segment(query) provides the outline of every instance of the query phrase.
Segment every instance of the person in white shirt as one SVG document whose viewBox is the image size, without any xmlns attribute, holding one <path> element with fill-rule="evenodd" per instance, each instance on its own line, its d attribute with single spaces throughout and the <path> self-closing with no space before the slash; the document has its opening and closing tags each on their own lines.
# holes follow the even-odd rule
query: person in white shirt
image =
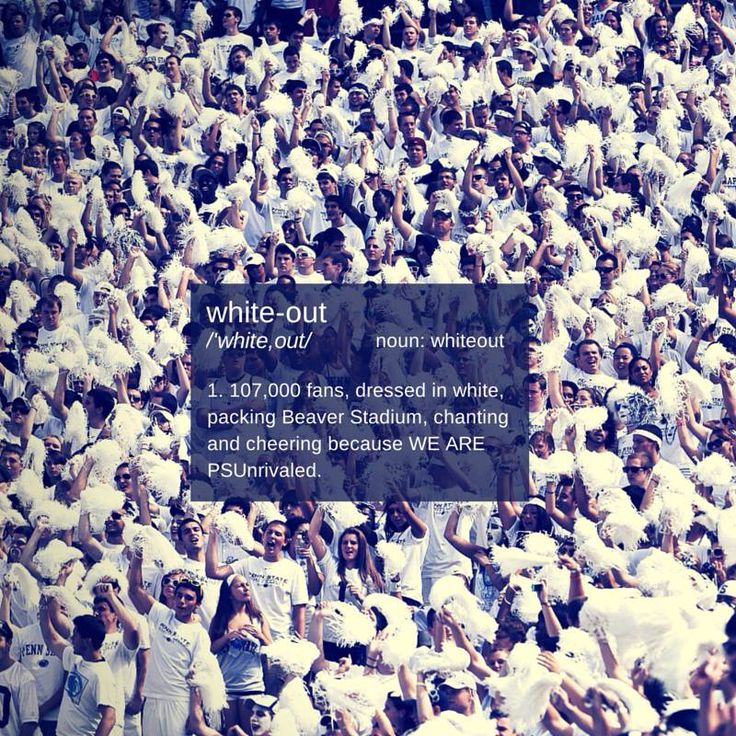
<svg viewBox="0 0 736 736">
<path fill-rule="evenodd" d="M 59 607 L 57 601 L 43 597 L 41 607 L 41 627 L 46 644 L 53 653 L 62 660 L 63 667 L 67 674 L 64 694 L 61 705 L 57 729 L 58 736 L 108 736 L 114 731 L 118 716 L 122 717 L 122 697 L 108 664 L 102 655 L 101 650 L 105 637 L 105 628 L 101 621 L 90 615 L 75 616 L 71 643 L 61 636 L 51 621 L 50 606 Z"/>
<path fill-rule="evenodd" d="M 119 588 L 116 582 L 100 582 L 94 589 L 93 613 L 105 626 L 105 639 L 102 649 L 102 653 L 108 663 L 117 683 L 122 692 L 125 710 L 124 721 L 124 732 L 126 736 L 141 736 L 141 720 L 140 713 L 127 714 L 127 706 L 131 699 L 141 694 L 135 692 L 136 680 L 136 658 L 141 642 L 139 631 L 139 622 L 127 608 L 119 596 Z"/>
<path fill-rule="evenodd" d="M 39 705 L 39 722 L 43 734 L 55 732 L 58 718 L 59 706 L 63 692 L 64 672 L 61 662 L 45 644 L 39 621 L 16 630 L 12 641 L 11 656 L 34 676 L 34 686 Z"/>
<path fill-rule="evenodd" d="M 132 557 L 129 569 L 129 596 L 140 615 L 147 616 L 150 628 L 151 652 L 149 665 L 144 686 L 146 701 L 143 714 L 143 733 L 171 736 L 186 736 L 190 694 L 186 678 L 201 653 L 210 650 L 209 635 L 194 615 L 203 598 L 201 585 L 190 580 L 183 579 L 176 585 L 174 611 L 157 601 L 142 588 L 142 558 L 137 554 Z"/>
<path fill-rule="evenodd" d="M 314 250 L 308 246 L 304 245 L 300 245 L 296 250 L 296 272 L 292 275 L 296 283 L 326 283 L 325 278 L 315 270 L 314 266 L 316 258 L 316 254 Z"/>
<path fill-rule="evenodd" d="M 39 719 L 39 712 L 35 680 L 32 674 L 10 656 L 13 639 L 13 633 L 9 625 L 4 621 L 0 621 L 0 736 L 32 736 L 36 732 Z"/>
<path fill-rule="evenodd" d="M 408 502 L 400 497 L 391 497 L 385 502 L 384 511 L 386 518 L 383 535 L 386 540 L 400 545 L 405 555 L 406 561 L 399 578 L 399 588 L 403 600 L 411 605 L 422 606 L 422 591 L 421 570 L 428 545 L 427 526 L 424 522 L 414 511 Z"/>
<path fill-rule="evenodd" d="M 288 529 L 282 521 L 274 520 L 267 525 L 263 534 L 264 554 L 263 558 L 249 557 L 229 565 L 220 565 L 217 554 L 217 531 L 213 528 L 210 533 L 206 553 L 206 571 L 208 576 L 220 580 L 225 579 L 234 574 L 243 575 L 252 586 L 256 601 L 270 625 L 273 639 L 285 638 L 293 633 L 302 638 L 305 633 L 305 609 L 308 599 L 305 576 L 297 563 L 283 556 L 283 548 L 288 542 Z"/>
</svg>

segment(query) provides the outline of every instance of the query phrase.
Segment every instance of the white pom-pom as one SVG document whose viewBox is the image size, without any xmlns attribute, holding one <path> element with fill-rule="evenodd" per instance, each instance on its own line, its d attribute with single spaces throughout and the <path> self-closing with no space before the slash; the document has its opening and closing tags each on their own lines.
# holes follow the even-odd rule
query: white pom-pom
<svg viewBox="0 0 736 736">
<path fill-rule="evenodd" d="M 412 672 L 421 673 L 438 673 L 444 675 L 448 675 L 453 672 L 461 672 L 466 670 L 471 662 L 467 651 L 445 641 L 442 651 L 437 651 L 424 647 L 419 647 L 412 656 L 409 662 L 409 668 Z"/>
<path fill-rule="evenodd" d="M 182 560 L 168 539 L 153 527 L 134 524 L 126 524 L 123 533 L 124 540 L 134 553 L 142 554 L 144 564 L 153 565 L 164 572 L 182 568 Z"/>
<path fill-rule="evenodd" d="M 16 480 L 12 483 L 10 492 L 15 494 L 23 506 L 30 508 L 35 504 L 49 499 L 49 491 L 43 487 L 40 477 L 30 469 L 23 469 Z"/>
<path fill-rule="evenodd" d="M 212 23 L 211 18 L 204 5 L 202 2 L 196 2 L 191 12 L 191 20 L 193 31 L 202 33 L 210 28 Z"/>
<path fill-rule="evenodd" d="M 731 484 L 736 476 L 736 466 L 723 456 L 717 453 L 714 453 L 695 464 L 693 475 L 697 478 L 698 482 L 706 486 L 714 486 Z"/>
<path fill-rule="evenodd" d="M 662 310 L 669 307 L 676 311 L 680 311 L 688 307 L 689 301 L 687 294 L 683 290 L 683 289 L 675 284 L 667 284 L 655 292 L 652 299 L 652 305 L 655 310 Z"/>
<path fill-rule="evenodd" d="M 251 550 L 254 546 L 254 542 L 251 529 L 246 518 L 241 514 L 234 511 L 229 511 L 220 515 L 215 521 L 216 528 L 223 538 L 230 543 L 241 547 L 246 550 Z"/>
<path fill-rule="evenodd" d="M 357 188 L 364 180 L 365 176 L 365 172 L 362 167 L 357 164 L 350 163 L 345 166 L 342 171 L 342 175 L 345 181 L 350 185 Z"/>
<path fill-rule="evenodd" d="M 227 707 L 228 701 L 225 682 L 218 661 L 212 653 L 204 649 L 199 652 L 188 680 L 189 687 L 198 688 L 202 699 L 202 707 L 211 725 L 219 729 L 222 710 Z"/>
<path fill-rule="evenodd" d="M 328 610 L 328 617 L 325 624 L 337 646 L 350 647 L 358 644 L 367 646 L 374 637 L 376 632 L 373 620 L 357 608 L 351 604 L 342 602 L 336 602 L 331 604 Z"/>
<path fill-rule="evenodd" d="M 82 512 L 88 513 L 90 517 L 90 523 L 95 531 L 102 531 L 106 520 L 112 512 L 121 509 L 125 501 L 125 494 L 116 490 L 108 484 L 101 484 L 89 487 L 80 495 Z"/>
<path fill-rule="evenodd" d="M 85 586 L 90 596 L 92 596 L 94 588 L 101 582 L 115 581 L 124 592 L 127 588 L 127 576 L 121 571 L 109 560 L 103 559 L 91 567 L 88 571 L 85 577 Z"/>
<path fill-rule="evenodd" d="M 583 433 L 595 430 L 600 428 L 604 425 L 608 418 L 608 413 L 606 407 L 583 407 L 575 412 L 574 420 L 576 425 Z"/>
<path fill-rule="evenodd" d="M 142 208 L 143 206 L 149 198 L 149 192 L 142 174 L 140 171 L 135 171 L 131 179 L 131 195 L 136 206 Z"/>
<path fill-rule="evenodd" d="M 73 528 L 78 524 L 79 516 L 78 508 L 70 507 L 51 499 L 37 501 L 34 503 L 28 517 L 30 522 L 35 525 L 37 519 L 44 517 L 48 520 L 51 530 L 55 532 L 69 530 Z"/>
<path fill-rule="evenodd" d="M 270 664 L 278 666 L 285 674 L 303 678 L 309 671 L 312 665 L 319 655 L 319 650 L 312 642 L 302 639 L 294 641 L 287 639 L 280 639 L 260 650 L 267 658 Z"/>
<path fill-rule="evenodd" d="M 180 333 L 169 325 L 165 320 L 160 320 L 157 326 L 156 335 L 156 343 L 153 350 L 153 358 L 161 365 L 166 365 L 169 361 L 180 357 L 186 352 L 187 348 Z"/>
<path fill-rule="evenodd" d="M 160 503 L 166 504 L 170 501 L 178 498 L 180 494 L 181 482 L 181 466 L 176 461 L 163 459 L 151 451 L 143 451 L 136 460 L 142 472 L 145 481 L 149 489 Z"/>
<path fill-rule="evenodd" d="M 341 33 L 350 36 L 358 35 L 363 29 L 363 23 L 362 10 L 360 4 L 355 0 L 340 0 L 339 5 L 340 25 L 339 29 Z"/>
<path fill-rule="evenodd" d="M 69 562 L 79 560 L 83 557 L 83 553 L 79 550 L 69 546 L 61 540 L 54 539 L 49 542 L 47 546 L 36 553 L 33 560 L 40 573 L 45 579 L 56 580 L 63 566 Z"/>
</svg>

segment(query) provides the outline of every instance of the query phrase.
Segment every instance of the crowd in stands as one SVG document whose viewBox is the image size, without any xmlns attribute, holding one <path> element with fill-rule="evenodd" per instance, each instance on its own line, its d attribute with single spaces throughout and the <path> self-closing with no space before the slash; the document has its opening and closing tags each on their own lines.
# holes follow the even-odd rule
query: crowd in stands
<svg viewBox="0 0 736 736">
<path fill-rule="evenodd" d="M 731 736 L 736 730 L 736 310 L 736 7 L 725 0 L 410 0 L 242 0 L 203 2 L 156 0 L 3 0 L 0 14 L 0 736 L 185 736 L 405 736 L 582 736 L 655 735 Z M 489 439 L 484 487 L 466 476 L 450 451 L 433 453 L 422 472 L 387 473 L 376 453 L 353 451 L 334 458 L 351 501 L 333 501 L 319 480 L 244 482 L 213 503 L 193 500 L 192 395 L 215 380 L 225 387 L 245 381 L 387 385 L 421 372 L 443 382 L 487 380 L 488 357 L 476 350 L 407 348 L 389 368 L 346 318 L 314 327 L 310 350 L 285 352 L 232 348 L 214 365 L 196 359 L 216 325 L 191 312 L 191 288 L 205 284 L 279 291 L 298 301 L 301 289 L 380 289 L 403 285 L 409 313 L 411 285 L 476 285 L 493 294 L 513 283 L 526 297 L 514 306 L 506 401 L 529 409 L 529 472 Z M 484 299 L 472 314 L 425 295 L 424 321 L 469 334 L 498 331 L 506 324 Z M 390 422 L 361 426 L 363 437 L 405 438 L 413 429 Z M 400 330 L 402 314 L 375 309 L 375 329 Z M 259 456 L 260 464 L 288 465 L 289 451 Z M 489 500 L 454 502 L 457 487 Z M 317 421 L 293 430 L 325 435 Z"/>
</svg>

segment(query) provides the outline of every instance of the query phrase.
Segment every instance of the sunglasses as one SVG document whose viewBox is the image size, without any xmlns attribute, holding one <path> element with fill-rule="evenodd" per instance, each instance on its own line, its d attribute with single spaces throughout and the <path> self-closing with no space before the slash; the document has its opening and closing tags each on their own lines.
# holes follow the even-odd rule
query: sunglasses
<svg viewBox="0 0 736 736">
<path fill-rule="evenodd" d="M 624 466 L 622 470 L 626 473 L 632 473 L 644 471 L 650 468 L 646 466 Z"/>
<path fill-rule="evenodd" d="M 25 345 L 36 345 L 38 342 L 38 338 L 36 337 L 20 337 L 20 342 Z"/>
<path fill-rule="evenodd" d="M 143 400 L 141 395 L 130 395 L 129 393 L 129 398 L 130 402 L 136 402 L 134 403 L 142 402 L 142 400 Z"/>
<path fill-rule="evenodd" d="M 117 482 L 125 481 L 126 480 L 130 480 L 132 476 L 128 473 L 124 473 L 126 474 L 115 475 L 113 479 Z"/>
<path fill-rule="evenodd" d="M 118 512 L 113 512 L 110 514 L 110 518 L 117 521 L 121 520 L 124 516 Z"/>
<path fill-rule="evenodd" d="M 473 180 L 477 181 L 485 178 L 485 175 L 483 174 L 479 174 L 481 175 L 473 175 Z"/>
<path fill-rule="evenodd" d="M 614 267 L 610 267 L 596 266 L 596 271 L 600 273 L 607 274 L 612 272 L 616 269 Z"/>
</svg>

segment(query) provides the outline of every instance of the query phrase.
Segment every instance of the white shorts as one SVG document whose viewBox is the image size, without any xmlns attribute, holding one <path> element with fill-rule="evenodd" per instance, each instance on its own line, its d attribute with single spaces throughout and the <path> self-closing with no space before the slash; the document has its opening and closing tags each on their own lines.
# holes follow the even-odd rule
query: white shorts
<svg viewBox="0 0 736 736">
<path fill-rule="evenodd" d="M 187 732 L 186 725 L 189 714 L 189 700 L 167 699 L 159 699 L 147 697 L 144 704 L 142 718 L 142 733 L 146 736 L 186 736 Z"/>
<path fill-rule="evenodd" d="M 142 732 L 141 720 L 142 721 L 141 713 L 137 714 L 133 715 L 126 714 L 124 722 L 124 736 L 141 736 Z"/>
</svg>

